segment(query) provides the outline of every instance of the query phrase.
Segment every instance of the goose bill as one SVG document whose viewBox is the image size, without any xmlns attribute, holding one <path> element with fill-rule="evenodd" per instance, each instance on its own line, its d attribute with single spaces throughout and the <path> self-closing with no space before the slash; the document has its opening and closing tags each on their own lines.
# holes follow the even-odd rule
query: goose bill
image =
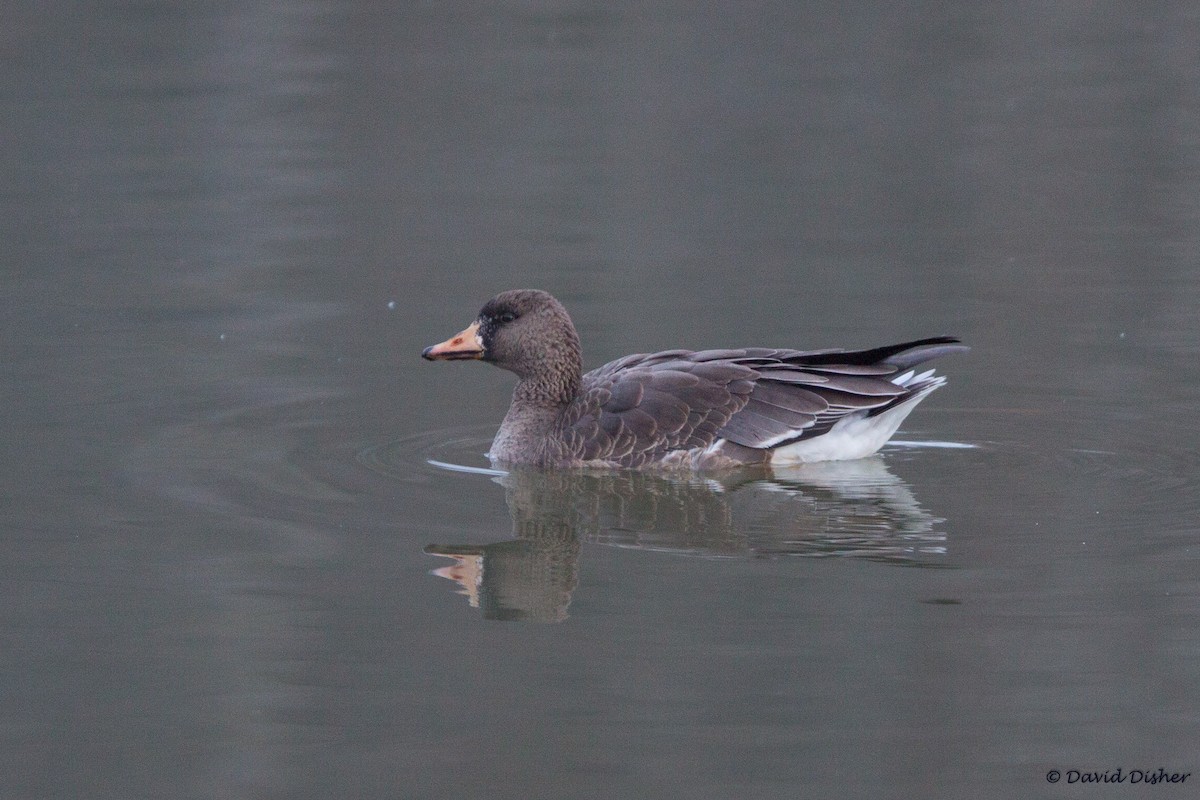
<svg viewBox="0 0 1200 800">
<path fill-rule="evenodd" d="M 442 342 L 426 348 L 422 351 L 422 356 L 429 360 L 452 360 L 481 359 L 484 352 L 483 344 L 479 334 L 479 323 L 475 322 L 461 332 Z"/>
</svg>

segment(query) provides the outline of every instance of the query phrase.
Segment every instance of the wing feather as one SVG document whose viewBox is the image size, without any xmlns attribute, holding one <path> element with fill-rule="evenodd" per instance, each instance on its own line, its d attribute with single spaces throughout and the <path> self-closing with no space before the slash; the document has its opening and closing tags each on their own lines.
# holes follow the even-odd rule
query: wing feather
<svg viewBox="0 0 1200 800">
<path fill-rule="evenodd" d="M 915 378 L 904 380 L 903 371 L 937 356 L 964 349 L 955 339 L 937 338 L 863 351 L 801 351 L 767 348 L 721 349 L 698 351 L 670 350 L 652 354 L 634 354 L 607 364 L 583 376 L 583 391 L 563 415 L 564 440 L 572 456 L 635 466 L 657 459 L 674 450 L 705 450 L 721 439 L 759 451 L 823 434 L 848 414 L 879 413 L 911 398 L 914 389 L 929 388 Z"/>
</svg>

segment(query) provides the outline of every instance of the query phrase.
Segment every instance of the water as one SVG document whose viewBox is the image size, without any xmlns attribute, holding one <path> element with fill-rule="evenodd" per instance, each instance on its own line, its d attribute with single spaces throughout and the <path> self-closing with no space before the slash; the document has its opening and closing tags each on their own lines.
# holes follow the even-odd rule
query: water
<svg viewBox="0 0 1200 800">
<path fill-rule="evenodd" d="M 1196 771 L 1200 584 L 1197 568 L 1200 378 L 1196 12 L 1184 2 L 1127 10 L 1054 3 L 1021 8 L 721 6 L 536 3 L 441 7 L 283 2 L 243 7 L 7 8 L 4 34 L 3 330 L 0 603 L 0 795 L 7 797 L 965 797 L 1060 796 L 1047 771 Z M 419 349 L 461 328 L 494 291 L 523 285 L 551 289 L 574 313 L 590 367 L 629 352 L 684 346 L 864 347 L 940 333 L 961 335 L 974 349 L 938 364 L 949 377 L 877 459 L 777 474 L 664 479 L 640 474 L 491 474 L 482 453 L 507 404 L 511 376 L 482 365 L 422 363 Z M 1158 790 L 1183 797 L 1194 778 Z"/>
</svg>

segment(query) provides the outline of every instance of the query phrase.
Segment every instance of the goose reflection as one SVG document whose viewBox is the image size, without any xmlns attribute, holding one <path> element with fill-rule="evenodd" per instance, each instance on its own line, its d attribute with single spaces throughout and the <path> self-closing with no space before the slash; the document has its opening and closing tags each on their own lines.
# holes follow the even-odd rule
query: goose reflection
<svg viewBox="0 0 1200 800">
<path fill-rule="evenodd" d="M 451 580 L 488 619 L 563 621 L 577 581 L 581 542 L 587 542 L 708 557 L 852 557 L 899 564 L 938 567 L 945 552 L 945 534 L 934 529 L 941 521 L 921 508 L 908 485 L 892 474 L 878 457 L 846 462 L 830 462 L 723 475 L 718 479 L 691 474 L 675 476 L 632 471 L 597 472 L 517 470 L 492 478 L 504 488 L 513 524 L 514 540 L 480 545 L 429 544 L 425 552 L 454 560 L 433 573 Z"/>
</svg>

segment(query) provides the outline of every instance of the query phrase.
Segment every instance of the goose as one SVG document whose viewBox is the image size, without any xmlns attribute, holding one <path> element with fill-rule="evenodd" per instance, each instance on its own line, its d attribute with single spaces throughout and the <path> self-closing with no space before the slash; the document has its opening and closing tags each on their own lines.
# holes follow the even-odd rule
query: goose
<svg viewBox="0 0 1200 800">
<path fill-rule="evenodd" d="M 518 379 L 509 409 L 487 455 L 498 466 L 660 468 L 696 470 L 724 469 L 752 465 L 784 465 L 863 458 L 879 451 L 919 402 L 945 383 L 945 377 L 913 369 L 929 360 L 969 349 L 954 337 L 940 336 L 866 350 L 797 350 L 757 347 L 692 351 L 683 349 L 628 355 L 583 374 L 580 338 L 564 306 L 545 290 L 507 290 L 489 300 L 466 330 L 421 351 L 426 360 L 482 360 L 515 373 Z"/>
</svg>

